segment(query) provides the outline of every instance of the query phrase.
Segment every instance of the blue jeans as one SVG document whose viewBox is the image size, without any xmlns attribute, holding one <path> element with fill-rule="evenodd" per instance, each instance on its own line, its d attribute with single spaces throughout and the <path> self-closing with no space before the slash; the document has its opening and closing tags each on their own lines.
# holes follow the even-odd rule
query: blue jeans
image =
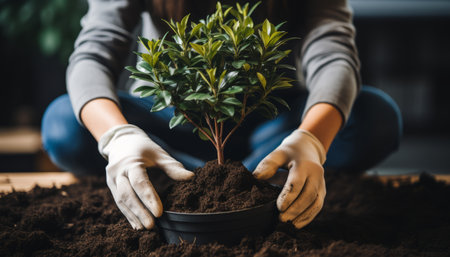
<svg viewBox="0 0 450 257">
<path fill-rule="evenodd" d="M 356 100 L 348 121 L 337 135 L 328 152 L 325 167 L 331 169 L 346 172 L 357 172 L 366 170 L 380 162 L 398 148 L 402 132 L 402 122 L 399 109 L 393 100 L 381 90 L 364 85 Z M 68 95 L 63 95 L 54 100 L 47 109 L 42 120 L 42 138 L 44 147 L 53 162 L 62 169 L 70 171 L 78 175 L 95 174 L 102 174 L 107 163 L 98 153 L 96 141 L 85 128 L 79 125 L 72 110 Z M 172 130 L 168 129 L 168 122 L 172 116 L 174 110 L 170 108 L 154 113 L 148 112 L 152 104 L 152 100 L 137 98 L 125 93 L 118 93 L 123 113 L 129 122 L 138 126 L 148 133 L 151 138 L 176 159 L 183 163 L 186 168 L 191 170 L 202 165 L 209 160 L 215 159 L 215 149 L 209 141 L 202 141 L 192 131 L 193 127 L 189 124 L 177 127 Z M 306 96 L 300 96 L 296 105 L 292 106 L 292 111 L 282 113 L 274 120 L 264 121 L 252 114 L 234 134 L 225 149 L 225 158 L 242 161 L 249 170 L 253 170 L 262 159 L 279 145 L 284 138 L 297 128 L 300 123 Z"/>
</svg>

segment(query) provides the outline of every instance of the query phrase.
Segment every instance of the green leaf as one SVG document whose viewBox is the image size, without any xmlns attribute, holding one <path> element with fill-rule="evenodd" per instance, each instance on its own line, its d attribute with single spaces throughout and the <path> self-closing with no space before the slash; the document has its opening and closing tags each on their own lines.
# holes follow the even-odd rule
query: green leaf
<svg viewBox="0 0 450 257">
<path fill-rule="evenodd" d="M 229 98 L 225 98 L 222 102 L 226 104 L 234 105 L 238 106 L 242 106 L 242 104 L 237 98 L 231 97 L 227 97 Z"/>
<path fill-rule="evenodd" d="M 156 52 L 152 57 L 152 67 L 155 67 L 159 59 L 159 55 L 160 56 L 162 52 Z"/>
<path fill-rule="evenodd" d="M 188 21 L 190 14 L 187 14 L 182 20 L 179 25 L 178 27 L 179 35 L 182 37 L 186 36 L 185 35 L 185 29 L 186 31 Z"/>
<path fill-rule="evenodd" d="M 212 69 L 208 69 L 206 70 L 210 80 L 210 85 L 214 85 L 216 80 L 215 74 L 216 72 L 216 68 Z"/>
<path fill-rule="evenodd" d="M 268 35 L 272 35 L 270 34 L 274 31 L 271 30 L 272 26 L 271 28 L 271 23 L 266 19 L 265 19 L 262 26 L 263 32 Z"/>
<path fill-rule="evenodd" d="M 147 51 L 151 51 L 150 50 L 148 47 L 148 42 L 149 40 L 143 37 L 138 37 L 139 42 L 145 47 Z"/>
<path fill-rule="evenodd" d="M 153 63 L 152 62 L 152 56 L 149 54 L 143 53 L 142 55 L 141 53 L 141 58 L 146 62 L 149 64 Z"/>
<path fill-rule="evenodd" d="M 287 22 L 285 21 L 283 22 L 282 22 L 276 26 L 275 27 L 276 31 L 277 30 Z"/>
<path fill-rule="evenodd" d="M 183 40 L 179 37 L 181 36 L 175 35 L 173 35 L 173 38 L 176 43 L 180 46 L 183 47 Z"/>
<path fill-rule="evenodd" d="M 224 78 L 220 80 L 219 84 L 219 88 L 221 89 L 225 87 L 227 85 L 232 83 L 237 77 L 239 73 L 236 71 L 232 71 L 228 73 L 223 77 Z"/>
<path fill-rule="evenodd" d="M 199 106 L 194 102 L 187 101 L 179 103 L 178 107 L 182 110 L 185 111 L 197 111 L 197 110 Z"/>
<path fill-rule="evenodd" d="M 247 62 L 244 60 L 237 60 L 239 61 L 234 61 L 232 62 L 232 66 L 237 69 L 239 69 Z"/>
<path fill-rule="evenodd" d="M 208 137 L 205 136 L 201 131 L 197 129 L 198 134 L 200 138 L 201 139 L 205 141 L 209 141 Z M 208 129 L 210 128 L 202 127 L 203 130 L 211 137 L 212 137 L 212 134 L 210 130 Z"/>
<path fill-rule="evenodd" d="M 264 89 L 266 89 L 266 85 L 267 83 L 265 78 L 261 73 L 257 72 L 257 76 L 260 82 Z"/>
<path fill-rule="evenodd" d="M 249 71 L 251 67 L 248 63 L 245 63 L 243 66 L 245 71 Z"/>
<path fill-rule="evenodd" d="M 211 94 L 203 93 L 194 93 L 190 95 L 183 100 L 187 100 L 186 101 L 198 100 L 202 101 L 207 99 L 213 96 L 209 95 Z"/>
<path fill-rule="evenodd" d="M 219 123 L 221 123 L 231 118 L 229 117 L 223 117 L 219 119 L 216 121 Z"/>
<path fill-rule="evenodd" d="M 155 82 L 154 79 L 152 79 L 149 75 L 139 74 L 133 74 L 135 75 L 131 75 L 129 78 L 138 80 L 142 80 L 154 83 Z"/>
<path fill-rule="evenodd" d="M 284 81 L 281 81 L 279 82 L 272 87 L 271 90 L 279 89 L 283 89 L 292 87 L 293 85 L 289 83 Z"/>
<path fill-rule="evenodd" d="M 240 52 L 244 51 L 247 47 L 251 46 L 253 42 L 249 42 L 251 43 L 245 43 L 247 44 L 240 45 L 239 50 Z M 252 33 L 253 35 L 253 30 Z"/>
<path fill-rule="evenodd" d="M 227 75 L 227 71 L 225 68 L 219 78 L 219 89 L 221 89 L 226 83 L 226 81 L 224 80 L 226 73 Z"/>
<path fill-rule="evenodd" d="M 268 45 L 271 46 L 272 46 L 278 42 L 280 42 L 278 41 L 288 33 L 286 32 L 277 31 L 275 32 L 270 36 Z"/>
<path fill-rule="evenodd" d="M 209 80 L 206 78 L 202 72 L 198 71 L 198 73 L 202 78 L 210 87 L 212 90 L 213 88 Z"/>
<path fill-rule="evenodd" d="M 164 99 L 159 97 L 155 97 L 156 99 L 156 100 L 150 111 L 153 112 L 161 111 L 161 110 L 165 109 L 168 105 L 165 104 L 165 100 Z"/>
<path fill-rule="evenodd" d="M 257 84 L 259 80 L 253 76 L 250 76 L 249 79 L 250 84 L 252 85 L 256 85 Z"/>
<path fill-rule="evenodd" d="M 174 25 L 172 18 L 169 23 L 167 20 L 163 19 L 162 20 L 174 31 L 172 32 L 177 33 L 177 31 L 175 27 L 175 23 Z"/>
<path fill-rule="evenodd" d="M 248 16 L 251 16 L 254 11 L 261 3 L 260 1 L 258 2 L 252 6 L 252 7 L 248 13 Z"/>
<path fill-rule="evenodd" d="M 243 32 L 243 38 L 245 38 L 245 39 L 249 37 L 254 34 L 254 29 L 247 27 L 246 27 Z M 246 48 L 247 46 L 248 45 L 244 45 L 241 49 L 242 50 Z"/>
<path fill-rule="evenodd" d="M 151 89 L 146 91 L 141 92 L 141 93 L 140 97 L 143 98 L 151 96 L 157 94 L 160 90 L 156 88 Z"/>
<path fill-rule="evenodd" d="M 153 70 L 149 63 L 148 63 L 144 61 L 139 61 L 136 66 L 136 67 L 138 70 L 138 71 L 146 73 L 152 73 L 153 71 Z"/>
<path fill-rule="evenodd" d="M 133 74 L 138 73 L 145 73 L 143 72 L 142 72 L 136 69 L 135 67 L 131 66 L 126 66 L 125 69 L 129 71 Z"/>
<path fill-rule="evenodd" d="M 296 67 L 295 67 L 291 65 L 284 64 L 280 64 L 276 66 L 279 68 L 282 68 L 292 70 L 294 71 L 297 70 Z"/>
<path fill-rule="evenodd" d="M 218 110 L 221 112 L 230 117 L 234 116 L 235 110 L 233 106 L 225 105 L 219 105 L 214 108 Z"/>
<path fill-rule="evenodd" d="M 182 123 L 185 119 L 184 115 L 182 114 L 178 114 L 174 116 L 173 116 L 169 122 L 169 128 L 171 129 Z"/>
<path fill-rule="evenodd" d="M 283 99 L 279 97 L 271 96 L 270 95 L 269 99 L 273 100 L 284 106 L 289 110 L 290 110 L 290 107 L 288 103 Z"/>
<path fill-rule="evenodd" d="M 240 22 L 239 21 L 235 21 L 234 25 L 232 27 L 233 31 L 237 32 L 239 36 L 240 31 L 239 30 L 240 26 Z"/>
<path fill-rule="evenodd" d="M 242 13 L 242 9 L 239 3 L 236 3 L 236 7 L 237 7 L 239 13 Z"/>
<path fill-rule="evenodd" d="M 169 31 L 167 31 L 162 38 L 158 48 L 157 51 L 161 51 L 161 50 L 163 47 L 165 40 L 166 36 L 168 35 Z"/>
<path fill-rule="evenodd" d="M 228 89 L 220 93 L 225 94 L 234 94 L 239 93 L 245 90 L 244 89 L 244 88 L 240 86 L 233 86 Z"/>
<path fill-rule="evenodd" d="M 213 44 L 212 42 L 211 51 L 211 52 L 216 53 L 221 47 L 223 43 L 223 41 L 219 40 L 217 42 L 216 40 Z"/>
<path fill-rule="evenodd" d="M 264 101 L 262 102 L 264 105 L 268 107 L 271 112 L 273 117 L 277 115 L 278 115 L 278 110 L 276 106 L 272 103 L 266 100 L 262 100 Z"/>
<path fill-rule="evenodd" d="M 276 64 L 277 63 L 282 59 L 288 56 L 288 55 L 290 51 L 286 52 L 279 52 L 275 54 L 266 60 L 268 62 L 276 60 Z"/>
<path fill-rule="evenodd" d="M 174 51 L 178 51 L 178 44 L 175 43 L 170 41 L 165 40 L 164 43 L 170 50 Z"/>
<path fill-rule="evenodd" d="M 193 43 L 190 43 L 191 46 L 194 50 L 195 51 L 200 54 L 200 55 L 204 57 L 205 55 L 205 51 L 206 51 L 204 46 L 202 45 L 197 44 Z"/>
<path fill-rule="evenodd" d="M 190 33 L 190 38 L 194 37 L 192 36 L 197 36 L 197 35 L 202 27 L 203 27 L 203 24 L 199 23 L 200 24 L 195 25 L 195 28 L 194 26 Z"/>
<path fill-rule="evenodd" d="M 231 38 L 234 45 L 236 46 L 237 44 L 237 40 L 235 35 L 233 31 L 229 26 L 225 25 L 222 26 L 222 27 L 230 38 Z"/>
<path fill-rule="evenodd" d="M 259 34 L 261 39 L 263 43 L 264 48 L 266 48 L 269 42 L 269 35 L 265 34 L 267 33 L 262 31 L 260 30 L 259 29 Z"/>
<path fill-rule="evenodd" d="M 140 86 L 133 90 L 134 93 L 137 93 L 153 89 L 156 89 L 154 88 L 156 87 L 147 85 L 145 86 Z"/>
<path fill-rule="evenodd" d="M 159 95 L 163 100 L 163 101 L 166 106 L 170 105 L 172 98 L 172 96 L 170 92 L 166 90 L 162 91 L 161 92 Z"/>
</svg>

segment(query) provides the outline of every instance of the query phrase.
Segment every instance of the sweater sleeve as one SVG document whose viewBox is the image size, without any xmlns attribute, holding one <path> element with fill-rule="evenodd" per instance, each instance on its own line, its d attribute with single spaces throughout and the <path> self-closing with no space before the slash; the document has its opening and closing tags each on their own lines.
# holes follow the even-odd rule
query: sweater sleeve
<svg viewBox="0 0 450 257">
<path fill-rule="evenodd" d="M 142 8 L 142 3 L 138 0 L 89 0 L 89 11 L 81 21 L 82 29 L 75 43 L 75 48 L 70 58 L 68 67 L 66 73 L 66 83 L 68 92 L 76 118 L 81 123 L 80 116 L 80 112 L 84 105 L 90 101 L 97 98 L 107 98 L 112 100 L 119 104 L 115 88 L 116 81 L 122 69 L 123 64 L 129 53 L 130 45 L 133 39 L 133 30 L 139 21 Z"/>
<path fill-rule="evenodd" d="M 307 20 L 306 24 L 307 32 L 303 42 L 301 54 L 302 60 L 302 70 L 309 93 L 304 114 L 314 105 L 318 103 L 328 103 L 336 107 L 340 111 L 345 124 L 350 113 L 352 106 L 360 87 L 360 77 L 359 73 L 360 65 L 357 51 L 354 40 L 355 36 L 355 30 L 352 24 L 352 14 L 346 0 L 310 0 L 306 9 Z"/>
</svg>

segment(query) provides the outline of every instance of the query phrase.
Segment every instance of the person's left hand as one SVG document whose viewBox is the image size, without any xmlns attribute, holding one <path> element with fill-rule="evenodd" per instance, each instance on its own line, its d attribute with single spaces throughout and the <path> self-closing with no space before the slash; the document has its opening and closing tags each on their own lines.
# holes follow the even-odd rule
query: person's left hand
<svg viewBox="0 0 450 257">
<path fill-rule="evenodd" d="M 279 168 L 286 168 L 290 171 L 287 180 L 277 200 L 277 207 L 280 212 L 280 220 L 284 222 L 290 221 L 294 224 L 296 228 L 302 228 L 312 221 L 322 208 L 326 192 L 323 164 L 325 160 L 326 153 L 322 144 L 316 137 L 306 130 L 297 129 L 284 139 L 282 143 L 271 153 L 262 160 L 256 168 L 253 174 L 257 179 L 269 179 L 276 173 Z"/>
</svg>

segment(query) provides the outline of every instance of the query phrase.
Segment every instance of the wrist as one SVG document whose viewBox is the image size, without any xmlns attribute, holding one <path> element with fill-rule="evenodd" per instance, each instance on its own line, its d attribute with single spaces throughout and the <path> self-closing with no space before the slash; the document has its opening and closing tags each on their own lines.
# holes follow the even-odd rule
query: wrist
<svg viewBox="0 0 450 257">
<path fill-rule="evenodd" d="M 311 107 L 306 114 L 299 128 L 309 132 L 317 138 L 323 146 L 325 152 L 327 152 L 334 138 L 341 127 L 343 122 L 342 116 L 336 108 L 330 104 L 324 103 L 320 103 Z"/>
<path fill-rule="evenodd" d="M 128 124 L 120 109 L 116 103 L 109 99 L 103 98 L 98 98 L 100 99 L 95 99 L 89 102 L 82 108 L 81 113 L 81 119 L 83 123 L 86 127 L 91 133 L 98 142 L 102 135 L 109 130 L 114 127 L 120 125 Z"/>
<path fill-rule="evenodd" d="M 323 165 L 326 159 L 326 152 L 323 145 L 315 135 L 308 131 L 300 128 L 293 132 L 296 143 L 300 148 L 296 151 L 302 154 L 302 159 L 312 161 Z"/>
<path fill-rule="evenodd" d="M 130 124 L 119 124 L 121 125 L 116 125 L 109 129 L 99 138 L 98 143 L 98 151 L 107 161 L 109 156 L 111 149 L 115 143 L 113 142 L 123 141 L 122 137 L 129 135 L 136 135 L 140 134 L 144 136 L 147 136 L 144 131 L 143 131 L 138 127 L 134 125 Z"/>
</svg>

